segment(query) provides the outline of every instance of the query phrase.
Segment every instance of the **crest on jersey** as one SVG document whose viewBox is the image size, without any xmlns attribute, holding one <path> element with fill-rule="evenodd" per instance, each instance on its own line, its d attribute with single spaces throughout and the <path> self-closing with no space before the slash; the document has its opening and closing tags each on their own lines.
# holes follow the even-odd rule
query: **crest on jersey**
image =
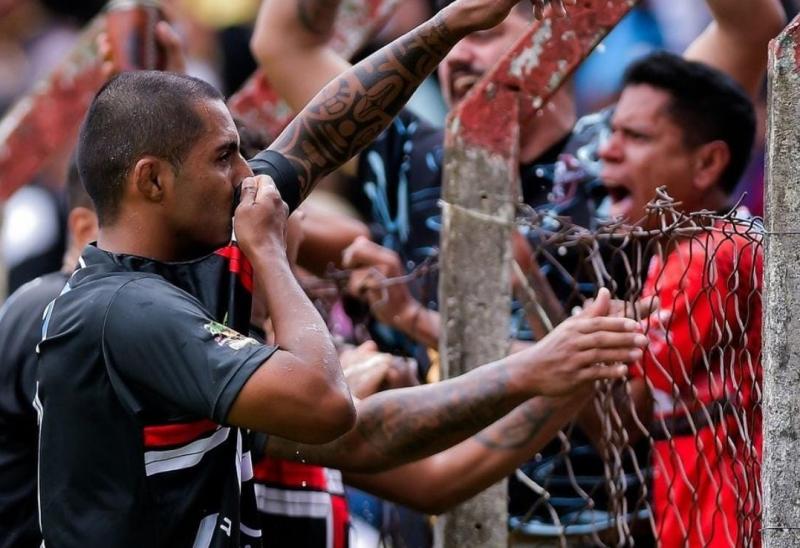
<svg viewBox="0 0 800 548">
<path fill-rule="evenodd" d="M 258 345 L 257 341 L 249 337 L 247 337 L 228 327 L 218 322 L 212 321 L 204 325 L 204 329 L 210 333 L 219 346 L 227 346 L 232 349 L 237 351 L 250 345 Z"/>
</svg>

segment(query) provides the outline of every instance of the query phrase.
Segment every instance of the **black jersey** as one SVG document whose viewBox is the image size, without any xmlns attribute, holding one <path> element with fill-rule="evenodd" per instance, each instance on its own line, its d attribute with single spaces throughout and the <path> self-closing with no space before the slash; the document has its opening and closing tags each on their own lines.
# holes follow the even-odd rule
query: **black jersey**
<svg viewBox="0 0 800 548">
<path fill-rule="evenodd" d="M 246 437 L 240 429 L 227 425 L 226 417 L 241 387 L 274 350 L 219 324 L 198 300 L 154 273 L 131 272 L 118 257 L 91 246 L 84 251 L 81 268 L 70 279 L 64 293 L 47 309 L 40 351 L 36 403 L 40 418 L 40 513 L 45 543 L 54 546 L 231 546 L 257 543 L 260 535 L 256 521 L 242 522 L 241 515 L 249 502 L 242 497 L 243 483 L 253 478 Z"/>
<path fill-rule="evenodd" d="M 41 324 L 45 308 L 60 292 L 69 276 L 61 272 L 54 272 L 31 281 L 21 287 L 8 298 L 0 311 L 0 548 L 37 548 L 41 542 L 37 519 L 36 458 L 37 429 L 36 416 L 32 404 L 35 389 L 36 359 L 35 348 L 41 337 Z"/>
<path fill-rule="evenodd" d="M 112 254 L 89 245 L 61 295 L 47 308 L 43 328 L 35 403 L 40 419 L 40 512 L 43 535 L 47 546 L 214 546 L 261 546 L 261 534 L 252 481 L 253 471 L 248 433 L 227 423 L 227 415 L 240 390 L 255 370 L 276 350 L 223 325 L 229 306 L 226 279 L 233 261 L 224 251 L 187 263 L 162 263 L 139 257 Z M 299 200 L 296 176 L 286 160 L 274 152 L 263 152 L 249 162 L 256 173 L 270 175 L 293 210 Z"/>
</svg>

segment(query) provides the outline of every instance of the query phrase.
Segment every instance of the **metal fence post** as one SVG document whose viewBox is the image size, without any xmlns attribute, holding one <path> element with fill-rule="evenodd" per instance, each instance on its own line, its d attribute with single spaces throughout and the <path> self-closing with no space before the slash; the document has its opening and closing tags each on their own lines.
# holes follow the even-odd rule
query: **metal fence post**
<svg viewBox="0 0 800 548">
<path fill-rule="evenodd" d="M 504 357 L 507 351 L 509 299 L 510 237 L 518 192 L 519 101 L 531 101 L 535 108 L 541 109 L 580 63 L 619 20 L 636 4 L 636 0 L 589 0 L 573 8 L 568 19 L 549 19 L 534 25 L 450 115 L 447 126 L 443 188 L 443 226 L 441 238 L 439 300 L 444 328 L 440 349 L 444 377 L 453 377 L 480 365 Z M 437 544 L 449 547 L 499 547 L 508 545 L 506 485 L 502 482 L 439 519 L 436 529 Z"/>
<path fill-rule="evenodd" d="M 763 420 L 764 438 L 762 475 L 763 503 L 763 545 L 768 548 L 800 547 L 800 460 L 798 454 L 800 430 L 800 347 L 797 342 L 800 331 L 800 222 L 800 18 L 793 21 L 771 44 L 769 63 L 768 140 L 765 199 L 765 242 L 763 371 Z"/>
</svg>

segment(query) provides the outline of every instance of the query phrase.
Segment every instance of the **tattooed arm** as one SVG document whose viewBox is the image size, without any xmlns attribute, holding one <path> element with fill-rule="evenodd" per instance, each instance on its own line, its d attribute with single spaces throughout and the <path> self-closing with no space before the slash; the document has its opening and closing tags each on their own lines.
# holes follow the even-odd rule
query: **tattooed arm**
<svg viewBox="0 0 800 548">
<path fill-rule="evenodd" d="M 593 365 L 600 363 L 637 360 L 647 339 L 637 331 L 640 326 L 633 320 L 603 317 L 608 312 L 609 294 L 604 290 L 595 302 L 580 316 L 567 320 L 536 345 L 500 361 L 485 365 L 457 378 L 431 385 L 388 391 L 371 396 L 358 403 L 356 427 L 338 440 L 322 446 L 308 446 L 272 437 L 267 447 L 268 454 L 277 458 L 297 459 L 354 472 L 372 472 L 386 469 L 434 454 L 471 436 L 535 395 L 560 395 L 570 393 L 583 384 L 602 378 L 619 378 L 627 372 L 624 366 Z"/>
<path fill-rule="evenodd" d="M 471 32 L 492 27 L 505 18 L 517 0 L 458 0 L 438 13 L 430 20 L 378 51 L 333 80 L 318 94 L 308 104 L 270 147 L 287 157 L 299 174 L 301 198 L 306 197 L 320 177 L 334 170 L 365 147 L 381 133 L 405 104 L 419 85 L 431 72 L 456 42 Z M 293 69 L 305 75 L 309 67 L 300 66 Z"/>
<path fill-rule="evenodd" d="M 523 403 L 506 416 L 471 438 L 433 456 L 385 472 L 373 474 L 344 474 L 347 483 L 385 499 L 400 503 L 425 513 L 440 514 L 471 497 L 512 473 L 515 469 L 528 460 L 557 434 L 558 430 L 571 419 L 589 397 L 590 390 L 579 390 L 575 395 L 567 398 L 554 398 L 538 397 Z"/>
</svg>

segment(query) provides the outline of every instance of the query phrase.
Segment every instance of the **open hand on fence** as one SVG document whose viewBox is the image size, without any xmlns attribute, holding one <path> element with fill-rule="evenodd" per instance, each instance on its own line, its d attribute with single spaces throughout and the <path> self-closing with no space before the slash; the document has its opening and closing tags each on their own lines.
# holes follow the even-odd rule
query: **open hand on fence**
<svg viewBox="0 0 800 548">
<path fill-rule="evenodd" d="M 515 355 L 530 362 L 529 381 L 538 394 L 556 396 L 568 394 L 582 384 L 596 380 L 624 378 L 627 373 L 626 363 L 634 362 L 642 358 L 642 349 L 647 345 L 647 339 L 641 332 L 641 327 L 638 322 L 624 317 L 609 317 L 611 306 L 610 292 L 602 288 L 593 303 L 577 315 L 563 322 L 547 336 L 533 346 Z"/>
</svg>

